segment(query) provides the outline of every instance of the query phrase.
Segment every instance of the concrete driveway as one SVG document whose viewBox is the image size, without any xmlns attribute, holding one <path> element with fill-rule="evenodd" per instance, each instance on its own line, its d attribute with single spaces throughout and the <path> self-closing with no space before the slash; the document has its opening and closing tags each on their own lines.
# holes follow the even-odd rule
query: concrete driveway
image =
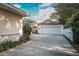
<svg viewBox="0 0 79 59">
<path fill-rule="evenodd" d="M 8 51 L 1 53 L 0 54 L 0 55 L 5 56 L 74 56 L 79 55 L 77 52 L 76 54 L 76 50 L 74 50 L 67 40 L 61 35 L 31 35 L 31 38 L 32 40 L 21 45 L 11 49 Z"/>
</svg>

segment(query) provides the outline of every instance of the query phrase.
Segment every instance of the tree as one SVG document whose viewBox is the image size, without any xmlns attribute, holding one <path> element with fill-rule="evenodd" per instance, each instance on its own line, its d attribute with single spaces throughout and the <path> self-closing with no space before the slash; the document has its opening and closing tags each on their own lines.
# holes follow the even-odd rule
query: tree
<svg viewBox="0 0 79 59">
<path fill-rule="evenodd" d="M 79 44 L 79 12 L 77 12 L 71 16 L 72 17 L 68 19 L 71 21 L 66 24 L 69 25 L 72 27 L 73 34 L 73 38 L 75 43 Z"/>
<path fill-rule="evenodd" d="M 50 18 L 55 19 L 59 19 L 60 15 L 56 12 L 52 13 L 51 12 Z"/>
<path fill-rule="evenodd" d="M 75 14 L 78 10 L 79 12 L 79 4 L 75 4 L 74 2 L 74 4 L 72 3 L 68 4 L 70 3 L 60 3 L 62 4 L 59 3 L 57 4 L 55 5 L 57 6 L 54 6 L 57 12 L 55 15 L 58 15 L 56 14 L 60 15 L 59 19 L 58 19 L 61 24 L 65 25 L 67 21 L 68 22 L 69 21 L 68 18 L 69 18 L 73 15 L 71 14 Z M 52 15 L 51 13 L 52 17 L 54 14 Z"/>
<path fill-rule="evenodd" d="M 72 27 L 72 31 L 74 35 L 73 36 L 73 41 L 78 44 L 79 44 L 79 4 L 74 3 L 76 4 L 70 3 L 71 4 L 65 3 L 66 4 L 62 3 L 61 4 L 57 4 L 55 7 L 58 13 L 59 16 L 60 14 L 60 18 L 57 20 L 59 20 L 61 24 L 65 25 L 67 27 Z"/>
<path fill-rule="evenodd" d="M 57 19 L 58 22 L 63 25 L 65 24 L 65 20 L 61 19 L 59 14 L 57 13 L 59 12 L 54 12 L 56 13 L 51 13 L 50 18 L 53 19 Z"/>
</svg>

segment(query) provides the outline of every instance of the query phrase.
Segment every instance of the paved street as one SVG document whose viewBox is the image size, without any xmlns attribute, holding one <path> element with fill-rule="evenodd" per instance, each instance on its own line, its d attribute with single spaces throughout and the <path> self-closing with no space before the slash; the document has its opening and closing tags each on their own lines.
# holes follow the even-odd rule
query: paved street
<svg viewBox="0 0 79 59">
<path fill-rule="evenodd" d="M 69 43 L 63 36 L 59 35 L 32 35 L 31 38 L 32 40 L 21 45 L 16 47 L 17 48 L 13 48 L 8 51 L 1 53 L 0 54 L 0 55 L 9 56 L 72 56 L 79 55 L 77 52 L 76 54 L 76 52 Z"/>
</svg>

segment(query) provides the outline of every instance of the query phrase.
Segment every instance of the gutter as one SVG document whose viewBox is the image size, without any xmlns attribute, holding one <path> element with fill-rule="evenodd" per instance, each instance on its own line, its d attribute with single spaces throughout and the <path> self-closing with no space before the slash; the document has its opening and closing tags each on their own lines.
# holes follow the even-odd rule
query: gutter
<svg viewBox="0 0 79 59">
<path fill-rule="evenodd" d="M 1 8 L 8 11 L 12 12 L 16 14 L 18 14 L 25 17 L 26 16 L 28 16 L 28 13 L 26 11 L 22 10 L 21 9 L 14 6 L 8 3 L 0 3 L 0 8 Z"/>
</svg>

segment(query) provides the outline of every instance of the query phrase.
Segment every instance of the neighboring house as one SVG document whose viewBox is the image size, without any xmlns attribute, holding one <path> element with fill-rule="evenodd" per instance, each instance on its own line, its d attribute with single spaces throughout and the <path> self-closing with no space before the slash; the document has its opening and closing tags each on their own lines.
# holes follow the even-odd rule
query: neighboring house
<svg viewBox="0 0 79 59">
<path fill-rule="evenodd" d="M 29 23 L 31 26 L 37 23 L 33 20 L 27 17 L 25 17 L 22 22 L 23 24 L 23 25 L 27 23 Z"/>
<path fill-rule="evenodd" d="M 35 32 L 39 30 L 38 29 L 36 21 L 33 20 L 29 18 L 25 18 L 23 21 L 23 25 L 28 23 L 31 27 L 32 29 L 32 34 L 35 33 L 37 33 Z"/>
<path fill-rule="evenodd" d="M 4 3 L 6 4 L 0 3 L 0 40 L 3 40 L 1 41 L 6 40 L 17 40 L 22 34 L 22 21 L 23 17 L 27 16 L 27 13 L 24 11 L 10 4 L 8 4 Z"/>
<path fill-rule="evenodd" d="M 54 22 L 50 20 L 47 20 L 43 22 L 38 24 L 38 33 L 43 34 L 64 34 L 62 33 L 63 27 L 61 24 Z"/>
</svg>

